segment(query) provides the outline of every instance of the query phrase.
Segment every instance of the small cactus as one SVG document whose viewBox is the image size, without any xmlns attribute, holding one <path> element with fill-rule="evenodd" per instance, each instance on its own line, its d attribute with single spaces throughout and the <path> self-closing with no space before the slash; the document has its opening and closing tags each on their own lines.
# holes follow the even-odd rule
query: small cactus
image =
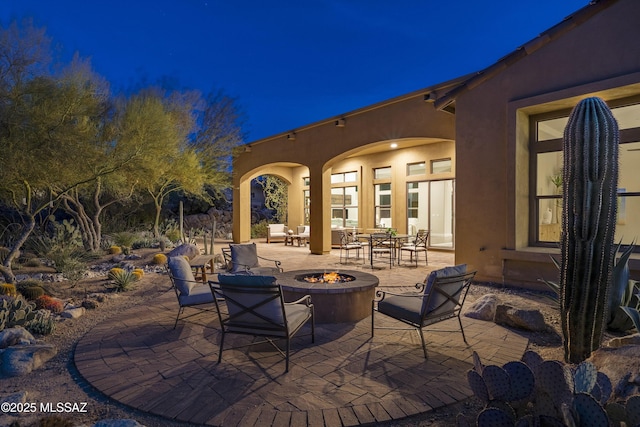
<svg viewBox="0 0 640 427">
<path fill-rule="evenodd" d="M 35 313 L 34 319 L 28 324 L 27 329 L 32 333 L 43 335 L 48 335 L 52 333 L 55 329 L 56 322 L 51 316 L 51 311 L 47 310 L 37 310 Z"/>
<path fill-rule="evenodd" d="M 37 299 L 45 294 L 45 289 L 40 286 L 30 286 L 26 287 L 21 290 L 21 294 L 28 300 L 32 301 Z"/>
<path fill-rule="evenodd" d="M 132 275 L 134 276 L 136 281 L 141 279 L 144 275 L 144 270 L 139 268 L 132 270 Z"/>
<path fill-rule="evenodd" d="M 13 297 L 17 296 L 17 293 L 16 286 L 12 284 L 7 283 L 4 283 L 0 284 L 0 295 L 5 295 Z"/>
<path fill-rule="evenodd" d="M 35 304 L 37 309 L 42 309 L 47 310 L 53 313 L 60 313 L 63 311 L 64 307 L 62 302 L 54 298 L 47 295 L 42 295 L 35 300 Z"/>
<path fill-rule="evenodd" d="M 108 252 L 110 253 L 108 254 L 116 255 L 121 254 L 123 251 L 121 247 L 119 246 L 114 246 L 116 245 L 109 247 Z"/>
<path fill-rule="evenodd" d="M 154 265 L 165 265 L 167 262 L 167 257 L 166 255 L 162 253 L 157 253 L 159 254 L 155 254 L 152 261 Z"/>
</svg>

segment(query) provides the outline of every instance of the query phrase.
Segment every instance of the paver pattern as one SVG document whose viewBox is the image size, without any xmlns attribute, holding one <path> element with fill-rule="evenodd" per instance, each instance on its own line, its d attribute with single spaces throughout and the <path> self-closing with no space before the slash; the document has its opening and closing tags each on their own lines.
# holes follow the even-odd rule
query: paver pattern
<svg viewBox="0 0 640 427">
<path fill-rule="evenodd" d="M 477 351 L 485 363 L 501 364 L 520 358 L 527 346 L 527 339 L 492 323 L 463 318 L 468 345 L 464 343 L 455 319 L 436 325 L 444 331 L 426 333 L 429 360 L 424 359 L 418 334 L 413 330 L 378 329 L 372 339 L 370 317 L 354 324 L 316 324 L 316 343 L 311 343 L 308 325 L 293 339 L 290 371 L 285 374 L 283 357 L 267 344 L 252 344 L 252 337 L 227 336 L 221 364 L 217 363 L 220 336 L 217 315 L 213 312 L 205 312 L 179 322 L 176 329 L 172 329 L 177 307 L 174 293 L 169 291 L 147 305 L 133 308 L 121 315 L 97 326 L 77 344 L 74 364 L 91 385 L 111 398 L 129 406 L 171 419 L 212 426 L 244 426 L 263 425 L 286 426 L 352 426 L 398 420 L 463 400 L 472 395 L 466 380 L 466 371 L 472 367 L 472 351 Z M 270 258 L 282 258 L 285 269 L 308 268 L 313 266 L 351 269 L 367 267 L 356 264 L 338 265 L 338 254 L 310 255 L 307 248 L 260 244 L 258 252 Z M 407 290 L 415 283 L 423 281 L 428 271 L 453 263 L 453 255 L 429 252 L 429 268 L 396 267 L 373 272 L 380 277 L 380 287 L 396 291 Z M 375 326 L 403 328 L 403 324 L 377 314 Z"/>
</svg>

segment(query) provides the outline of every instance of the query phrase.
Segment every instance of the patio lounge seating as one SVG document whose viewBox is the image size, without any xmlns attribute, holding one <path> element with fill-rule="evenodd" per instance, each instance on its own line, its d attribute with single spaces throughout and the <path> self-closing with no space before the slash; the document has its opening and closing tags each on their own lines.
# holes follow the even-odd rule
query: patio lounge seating
<svg viewBox="0 0 640 427">
<path fill-rule="evenodd" d="M 245 244 L 229 244 L 229 248 L 222 248 L 222 252 L 226 263 L 226 269 L 228 273 L 237 274 L 270 275 L 283 271 L 280 261 L 262 257 L 257 254 L 257 248 L 255 243 L 249 243 Z M 266 262 L 270 266 L 261 266 L 260 261 Z"/>
<path fill-rule="evenodd" d="M 311 343 L 315 342 L 314 309 L 310 296 L 306 295 L 296 301 L 288 303 L 284 302 L 281 286 L 277 282 L 275 277 L 267 276 L 225 275 L 220 273 L 217 282 L 209 282 L 212 294 L 219 298 L 224 298 L 229 314 L 223 316 L 222 311 L 218 310 L 222 333 L 219 352 L 218 363 L 220 363 L 226 334 L 230 333 L 251 335 L 264 338 L 280 352 L 286 359 L 285 373 L 289 370 L 290 340 L 302 327 L 307 321 L 311 320 Z M 274 343 L 273 339 L 286 339 L 286 348 L 284 352 Z"/>
<path fill-rule="evenodd" d="M 212 310 L 214 301 L 213 296 L 207 284 L 196 280 L 193 274 L 192 267 L 186 259 L 183 256 L 169 257 L 167 264 L 167 271 L 178 301 L 179 308 L 174 325 L 175 330 L 180 316 L 188 306 L 202 311 L 208 311 Z M 185 319 L 199 313 L 195 313 L 182 318 Z"/>
<path fill-rule="evenodd" d="M 420 253 L 424 251 L 425 257 L 425 265 L 428 265 L 427 254 L 427 242 L 429 235 L 429 230 L 419 230 L 416 234 L 415 239 L 411 242 L 406 243 L 402 245 L 399 249 L 399 264 L 402 260 L 402 256 L 404 252 L 409 252 L 410 256 L 410 262 L 415 262 L 415 266 L 418 267 L 418 258 Z"/>
<path fill-rule="evenodd" d="M 310 226 L 306 225 L 299 225 L 301 226 L 297 226 L 297 230 L 296 234 L 300 236 L 302 238 L 304 238 L 308 240 L 310 237 Z"/>
<path fill-rule="evenodd" d="M 266 243 L 271 243 L 271 242 L 279 240 L 284 242 L 287 235 L 288 229 L 285 224 L 268 224 L 267 233 L 267 239 Z"/>
<path fill-rule="evenodd" d="M 456 266 L 435 270 L 428 275 L 424 283 L 416 284 L 417 292 L 398 294 L 377 290 L 376 297 L 372 303 L 372 316 L 371 333 L 374 337 L 374 316 L 375 312 L 389 316 L 416 329 L 421 339 L 425 359 L 428 358 L 426 346 L 423 332 L 423 328 L 451 318 L 457 318 L 464 342 L 467 343 L 460 315 L 470 285 L 475 275 L 475 272 L 466 273 L 466 263 Z"/>
</svg>

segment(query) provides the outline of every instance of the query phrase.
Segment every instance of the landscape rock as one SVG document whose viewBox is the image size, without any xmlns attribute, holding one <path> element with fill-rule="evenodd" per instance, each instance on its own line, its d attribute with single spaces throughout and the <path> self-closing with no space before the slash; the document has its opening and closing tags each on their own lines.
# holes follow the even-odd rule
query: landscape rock
<svg viewBox="0 0 640 427">
<path fill-rule="evenodd" d="M 11 346 L 20 345 L 24 345 L 33 344 L 37 341 L 32 334 L 21 326 L 16 326 L 16 327 L 4 329 L 5 330 L 0 331 L 0 349 L 7 348 Z"/>
<path fill-rule="evenodd" d="M 588 360 L 594 364 L 598 370 L 602 372 L 608 376 L 618 396 L 623 398 L 640 393 L 640 361 L 640 346 L 636 345 L 626 345 L 618 348 L 612 347 L 600 348 L 593 352 L 591 356 Z"/>
<path fill-rule="evenodd" d="M 472 306 L 468 308 L 464 315 L 464 316 L 475 319 L 487 321 L 493 321 L 495 316 L 497 306 L 499 302 L 498 297 L 494 294 L 488 294 L 484 295 L 474 302 Z"/>
<path fill-rule="evenodd" d="M 26 390 L 21 392 L 13 393 L 9 395 L 0 398 L 0 404 L 3 403 L 25 403 L 27 400 L 27 394 Z"/>
<path fill-rule="evenodd" d="M 85 307 L 75 307 L 71 308 L 67 308 L 60 314 L 62 318 L 67 318 L 76 319 L 82 316 L 86 313 L 86 311 Z"/>
<path fill-rule="evenodd" d="M 91 427 L 145 427 L 144 425 L 139 423 L 135 420 L 131 419 L 106 419 L 97 422 Z"/>
<path fill-rule="evenodd" d="M 499 304 L 496 308 L 494 323 L 530 331 L 544 331 L 547 327 L 542 313 L 538 310 L 528 310 L 515 308 L 511 306 L 503 304 Z"/>
<path fill-rule="evenodd" d="M 617 348 L 628 345 L 640 345 L 640 333 L 629 335 L 621 337 L 615 337 L 604 343 L 603 347 Z"/>
<path fill-rule="evenodd" d="M 0 365 L 3 374 L 10 377 L 25 375 L 40 367 L 57 354 L 57 348 L 49 344 L 33 344 L 35 345 L 14 346 L 3 350 Z"/>
<path fill-rule="evenodd" d="M 170 251 L 167 255 L 167 257 L 186 256 L 190 259 L 194 258 L 198 255 L 200 255 L 200 251 L 196 245 L 192 244 L 185 243 L 185 244 L 180 245 Z"/>
</svg>

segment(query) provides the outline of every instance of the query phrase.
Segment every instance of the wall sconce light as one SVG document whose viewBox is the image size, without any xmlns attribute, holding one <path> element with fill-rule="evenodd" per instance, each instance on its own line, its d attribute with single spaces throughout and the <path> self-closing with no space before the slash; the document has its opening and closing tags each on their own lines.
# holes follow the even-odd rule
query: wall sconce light
<svg viewBox="0 0 640 427">
<path fill-rule="evenodd" d="M 244 152 L 247 153 L 251 152 L 252 150 L 251 146 L 250 145 L 246 145 L 244 148 Z"/>
<path fill-rule="evenodd" d="M 341 118 L 335 121 L 335 126 L 338 127 L 342 128 L 345 127 L 345 119 L 343 118 Z"/>
<path fill-rule="evenodd" d="M 292 132 L 288 134 L 287 137 L 288 140 L 292 141 L 296 140 L 296 133 L 294 132 Z"/>
<path fill-rule="evenodd" d="M 424 96 L 424 101 L 427 102 L 432 103 L 436 101 L 437 97 L 435 92 L 431 92 L 425 95 Z"/>
</svg>

